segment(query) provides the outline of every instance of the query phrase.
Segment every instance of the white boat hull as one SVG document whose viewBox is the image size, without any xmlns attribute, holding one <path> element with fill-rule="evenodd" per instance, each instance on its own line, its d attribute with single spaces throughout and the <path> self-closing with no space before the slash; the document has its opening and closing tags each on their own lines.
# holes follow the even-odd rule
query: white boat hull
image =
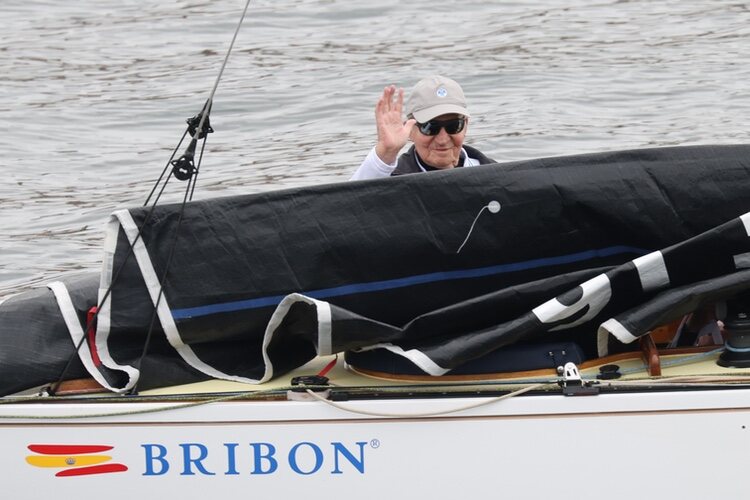
<svg viewBox="0 0 750 500">
<path fill-rule="evenodd" d="M 290 498 L 303 495 L 307 499 L 353 498 L 557 498 L 598 499 L 667 498 L 692 499 L 745 497 L 744 459 L 750 437 L 750 388 L 567 397 L 562 395 L 521 396 L 442 416 L 419 418 L 405 416 L 450 410 L 484 402 L 487 398 L 467 398 L 351 401 L 341 404 L 350 410 L 404 415 L 387 419 L 357 414 L 316 401 L 231 401 L 174 409 L 175 403 L 7 404 L 0 406 L 0 435 L 5 453 L 0 454 L 0 470 L 5 471 L 5 498 L 30 498 L 129 499 L 137 496 L 188 499 L 225 498 Z M 125 466 L 127 470 L 70 477 L 56 477 L 57 472 L 76 467 L 40 467 L 27 462 L 27 457 L 39 455 L 28 448 L 32 445 L 109 445 L 109 462 Z M 68 419 L 58 417 L 80 414 L 115 414 L 125 411 L 131 414 Z M 6 419 L 10 416 L 33 415 L 30 419 Z M 139 413 L 160 408 L 172 409 L 150 413 Z"/>
</svg>

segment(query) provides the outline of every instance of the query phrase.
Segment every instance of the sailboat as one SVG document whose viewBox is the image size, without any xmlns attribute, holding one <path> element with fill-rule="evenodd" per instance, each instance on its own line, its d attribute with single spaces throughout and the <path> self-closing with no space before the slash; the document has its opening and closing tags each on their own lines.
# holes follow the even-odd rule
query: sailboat
<svg viewBox="0 0 750 500">
<path fill-rule="evenodd" d="M 0 427 L 6 451 L 1 459 L 13 492 L 22 495 L 31 483 L 42 495 L 125 497 L 148 489 L 192 499 L 210 493 L 231 496 L 242 486 L 257 494 L 328 496 L 354 492 L 363 497 L 470 494 L 481 498 L 498 488 L 517 499 L 557 493 L 587 499 L 602 494 L 621 499 L 646 489 L 652 495 L 704 498 L 711 493 L 737 498 L 749 399 L 745 301 L 748 215 L 740 179 L 748 173 L 748 146 L 665 148 L 556 158 L 394 178 L 318 186 L 117 212 L 111 216 L 103 271 L 22 293 L 0 304 L 2 343 Z M 657 460 L 641 473 L 625 469 L 652 456 Z"/>
<path fill-rule="evenodd" d="M 0 306 L 0 431 L 4 445 L 1 461 L 9 497 L 130 498 L 134 495 L 189 498 L 222 497 L 423 497 L 598 498 L 743 496 L 741 477 L 750 397 L 748 348 L 750 207 L 742 187 L 750 172 L 750 148 L 745 145 L 670 147 L 555 157 L 400 177 L 313 186 L 191 202 L 199 167 L 199 143 L 209 134 L 212 94 L 200 113 L 189 121 L 185 153 L 169 161 L 163 178 L 185 181 L 185 202 L 129 208 L 110 215 L 101 270 L 60 280 L 6 299 Z"/>
</svg>

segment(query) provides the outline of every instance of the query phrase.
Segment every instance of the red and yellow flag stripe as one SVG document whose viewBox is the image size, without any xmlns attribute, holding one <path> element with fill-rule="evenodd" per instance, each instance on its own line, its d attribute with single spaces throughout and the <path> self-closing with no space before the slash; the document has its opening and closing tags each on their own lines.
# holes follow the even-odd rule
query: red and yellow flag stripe
<svg viewBox="0 0 750 500">
<path fill-rule="evenodd" d="M 46 468 L 62 468 L 55 475 L 59 477 L 63 477 L 87 475 L 128 471 L 127 465 L 118 463 L 106 463 L 112 460 L 112 456 L 101 454 L 114 448 L 108 445 L 72 445 L 50 444 L 28 444 L 28 449 L 35 454 L 26 456 L 26 460 L 31 466 Z"/>
</svg>

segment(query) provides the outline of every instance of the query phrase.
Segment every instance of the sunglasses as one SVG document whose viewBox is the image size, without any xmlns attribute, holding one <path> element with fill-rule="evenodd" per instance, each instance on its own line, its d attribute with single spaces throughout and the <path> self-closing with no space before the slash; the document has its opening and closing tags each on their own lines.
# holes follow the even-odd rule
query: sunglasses
<svg viewBox="0 0 750 500">
<path fill-rule="evenodd" d="M 451 134 L 455 134 L 459 133 L 464 129 L 465 123 L 465 118 L 461 117 L 447 120 L 433 120 L 423 123 L 417 123 L 417 127 L 422 134 L 429 136 L 434 136 L 439 134 L 441 129 L 445 129 L 446 133 Z"/>
</svg>

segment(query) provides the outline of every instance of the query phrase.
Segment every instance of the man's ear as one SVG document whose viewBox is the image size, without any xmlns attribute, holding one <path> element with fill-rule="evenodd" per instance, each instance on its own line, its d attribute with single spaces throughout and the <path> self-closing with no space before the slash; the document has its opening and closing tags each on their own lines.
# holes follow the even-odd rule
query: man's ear
<svg viewBox="0 0 750 500">
<path fill-rule="evenodd" d="M 413 138 L 416 133 L 418 133 L 416 125 L 411 129 L 411 130 L 409 134 L 409 141 L 414 142 L 414 140 Z"/>
</svg>

